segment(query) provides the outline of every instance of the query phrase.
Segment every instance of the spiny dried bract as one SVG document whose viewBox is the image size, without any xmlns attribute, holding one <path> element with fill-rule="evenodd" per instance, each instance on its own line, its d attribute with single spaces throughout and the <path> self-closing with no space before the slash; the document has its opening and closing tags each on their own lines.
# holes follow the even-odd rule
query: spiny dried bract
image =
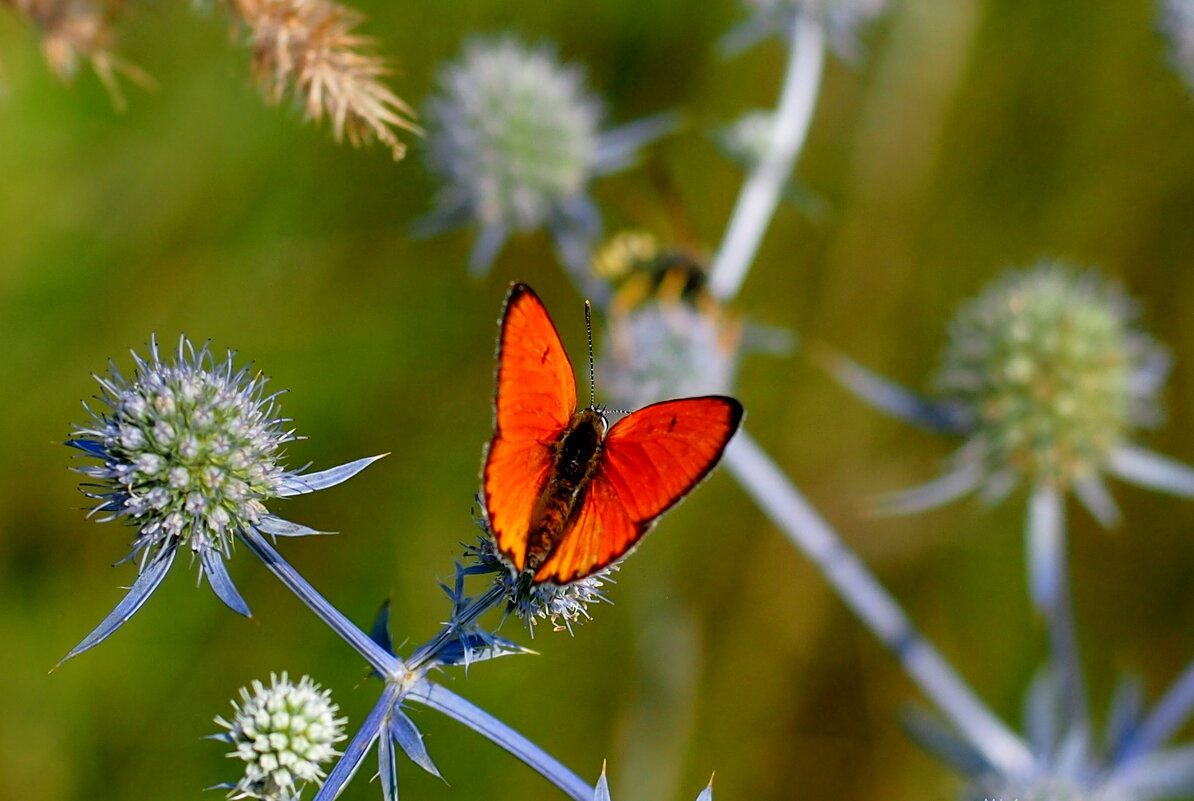
<svg viewBox="0 0 1194 801">
<path fill-rule="evenodd" d="M 93 410 L 93 425 L 77 430 L 70 444 L 104 461 L 102 465 L 76 468 L 100 483 L 86 485 L 83 490 L 99 501 L 92 513 L 102 513 L 101 521 L 123 519 L 139 528 L 132 551 L 148 555 L 185 544 L 198 553 L 210 550 L 228 553 L 230 533 L 260 523 L 266 511 L 262 501 L 278 496 L 288 474 L 278 462 L 283 444 L 296 438 L 279 415 L 273 396 L 264 395 L 265 379 L 246 368 L 234 369 L 232 352 L 219 364 L 206 346 L 197 350 L 183 337 L 171 360 L 163 361 L 154 340 L 148 361 L 133 353 L 138 371 L 127 381 L 112 365 L 109 377 L 96 377 L 103 389 L 101 410 Z"/>
<path fill-rule="evenodd" d="M 834 50 L 843 58 L 856 58 L 859 50 L 858 40 L 860 28 L 885 11 L 887 0 L 741 0 L 751 17 L 728 35 L 726 45 L 731 51 L 741 50 L 772 34 L 786 35 L 797 15 L 803 15 L 818 21 L 825 27 Z"/>
<path fill-rule="evenodd" d="M 598 269 L 609 277 L 619 273 L 623 276 L 609 309 L 606 343 L 601 363 L 603 387 L 618 404 L 634 409 L 666 398 L 728 393 L 737 369 L 742 327 L 706 290 L 704 269 L 691 255 L 679 249 L 665 249 L 647 235 L 633 232 L 615 237 L 595 256 Z"/>
<path fill-rule="evenodd" d="M 229 0 L 230 10 L 244 21 L 251 39 L 253 73 L 269 101 L 278 103 L 291 94 L 302 101 L 307 118 L 318 121 L 328 116 L 336 142 L 346 139 L 355 146 L 375 140 L 390 149 L 395 160 L 403 156 L 406 148 L 397 135 L 400 130 L 418 132 L 411 109 L 380 80 L 391 71 L 384 59 L 370 52 L 374 46 L 373 39 L 352 32 L 364 19 L 357 11 L 327 0 Z"/>
<path fill-rule="evenodd" d="M 1194 89 L 1194 0 L 1162 0 L 1161 15 L 1162 26 L 1170 41 L 1171 53 L 1171 63 L 1193 91 Z"/>
<path fill-rule="evenodd" d="M 1010 273 L 962 308 L 954 320 L 936 385 L 942 399 L 963 409 L 975 423 L 968 450 L 983 460 L 989 476 L 1013 471 L 1062 490 L 1098 471 L 1132 428 L 1154 422 L 1158 416 L 1154 385 L 1135 379 L 1156 359 L 1159 346 L 1134 327 L 1135 308 L 1119 288 L 1094 274 L 1047 263 L 1034 269 Z"/>
<path fill-rule="evenodd" d="M 571 633 L 573 625 L 591 619 L 588 610 L 590 604 L 610 602 L 601 589 L 607 584 L 614 583 L 611 575 L 619 569 L 617 563 L 586 577 L 562 586 L 548 583 L 536 584 L 530 581 L 530 572 L 517 573 L 498 551 L 491 536 L 487 534 L 480 537 L 477 545 L 467 547 L 465 554 L 472 564 L 471 572 L 496 574 L 496 582 L 503 588 L 510 611 L 524 621 L 533 633 L 535 625 L 541 621 L 549 621 L 555 631 L 566 630 Z"/>
<path fill-rule="evenodd" d="M 123 110 L 125 102 L 117 79 L 120 75 L 144 87 L 152 86 L 153 82 L 144 72 L 115 55 L 113 51 L 115 37 L 112 29 L 113 21 L 123 12 L 125 4 L 122 0 L 0 0 L 0 5 L 10 5 L 38 26 L 42 35 L 42 48 L 47 62 L 60 79 L 72 80 L 77 73 L 81 62 L 89 63 L 107 90 L 115 106 Z"/>
<path fill-rule="evenodd" d="M 245 762 L 245 774 L 235 785 L 222 785 L 230 789 L 228 797 L 234 799 L 255 798 L 270 801 L 297 801 L 306 782 L 321 785 L 326 773 L 321 766 L 339 754 L 333 745 L 346 739 L 344 732 L 345 718 L 336 716 L 340 708 L 331 701 L 330 691 L 321 689 L 310 677 L 303 676 L 298 683 L 292 683 L 285 671 L 279 676 L 271 674 L 269 688 L 256 680 L 247 688 L 240 689 L 240 703 L 232 702 L 234 713 L 230 721 L 218 716 L 214 722 L 228 730 L 216 737 L 235 747 L 227 756 Z"/>
</svg>

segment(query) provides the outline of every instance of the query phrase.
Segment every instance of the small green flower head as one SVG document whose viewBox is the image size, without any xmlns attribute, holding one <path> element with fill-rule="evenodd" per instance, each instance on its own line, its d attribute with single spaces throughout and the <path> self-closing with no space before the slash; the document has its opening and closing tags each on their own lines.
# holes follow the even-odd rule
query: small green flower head
<svg viewBox="0 0 1194 801">
<path fill-rule="evenodd" d="M 1170 40 L 1171 55 L 1170 59 L 1174 68 L 1186 82 L 1189 87 L 1194 91 L 1194 0 L 1161 0 L 1161 19 L 1163 28 Z"/>
<path fill-rule="evenodd" d="M 197 554 L 212 550 L 227 553 L 230 533 L 260 523 L 266 512 L 263 502 L 279 495 L 288 475 L 279 462 L 284 444 L 296 438 L 276 409 L 275 395 L 264 395 L 265 379 L 246 366 L 236 370 L 231 352 L 218 364 L 206 345 L 198 350 L 183 337 L 172 355 L 164 360 L 153 340 L 148 361 L 133 353 L 137 371 L 127 381 L 112 365 L 109 377 L 99 377 L 104 408 L 92 411 L 92 425 L 77 430 L 70 444 L 104 460 L 102 465 L 78 469 L 99 483 L 86 488 L 89 495 L 99 501 L 92 513 L 103 513 L 101 520 L 124 519 L 139 529 L 133 552 L 186 545 Z"/>
<path fill-rule="evenodd" d="M 1120 288 L 1094 273 L 1046 263 L 1032 269 L 1008 273 L 960 310 L 951 325 L 950 338 L 935 382 L 942 401 L 958 407 L 973 422 L 972 435 L 964 451 L 982 460 L 988 476 L 1024 475 L 1037 483 L 1064 489 L 1095 474 L 1134 427 L 1153 423 L 1158 416 L 1155 382 L 1137 380 L 1157 358 L 1160 346 L 1135 327 L 1136 309 Z"/>
<path fill-rule="evenodd" d="M 340 754 L 333 746 L 346 738 L 344 732 L 345 718 L 336 716 L 340 708 L 331 701 L 330 694 L 305 675 L 296 685 L 284 671 L 280 677 L 271 673 L 269 688 L 255 680 L 250 687 L 240 689 L 240 703 L 232 702 L 234 713 L 230 721 L 218 716 L 214 722 L 228 730 L 214 737 L 235 747 L 227 756 L 245 762 L 245 775 L 234 785 L 227 785 L 230 799 L 264 799 L 268 801 L 297 801 L 306 783 L 321 784 L 326 775 L 321 766 Z"/>
</svg>

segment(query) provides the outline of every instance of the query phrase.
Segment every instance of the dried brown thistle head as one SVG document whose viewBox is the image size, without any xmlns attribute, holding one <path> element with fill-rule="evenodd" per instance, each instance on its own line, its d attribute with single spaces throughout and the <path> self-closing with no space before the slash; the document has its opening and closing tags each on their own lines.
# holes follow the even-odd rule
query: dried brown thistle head
<svg viewBox="0 0 1194 801">
<path fill-rule="evenodd" d="M 371 52 L 375 40 L 352 32 L 364 17 L 350 8 L 324 0 L 228 0 L 229 9 L 246 24 L 251 40 L 253 74 L 270 102 L 279 103 L 289 94 L 302 100 L 307 118 L 319 121 L 326 115 L 330 119 L 334 138 L 338 143 L 346 139 L 355 146 L 375 140 L 390 148 L 395 160 L 402 158 L 406 146 L 398 139 L 398 129 L 420 132 L 413 120 L 414 112 L 379 79 L 391 72 L 385 60 Z"/>
<path fill-rule="evenodd" d="M 11 6 L 41 29 L 43 53 L 50 67 L 62 80 L 72 80 L 77 73 L 81 61 L 88 61 L 105 86 L 115 106 L 123 111 L 126 104 L 117 79 L 119 74 L 146 88 L 153 86 L 153 80 L 140 69 L 115 55 L 112 49 L 114 38 L 111 25 L 124 9 L 124 0 L 0 0 L 0 4 Z"/>
</svg>

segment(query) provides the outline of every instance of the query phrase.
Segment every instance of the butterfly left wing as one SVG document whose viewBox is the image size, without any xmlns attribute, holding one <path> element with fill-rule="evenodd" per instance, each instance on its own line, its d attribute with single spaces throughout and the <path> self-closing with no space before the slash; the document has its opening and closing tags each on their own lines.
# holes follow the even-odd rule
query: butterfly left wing
<svg viewBox="0 0 1194 801">
<path fill-rule="evenodd" d="M 647 406 L 618 421 L 606 435 L 598 469 L 589 482 L 581 507 L 562 542 L 534 575 L 534 581 L 565 584 L 593 573 L 621 558 L 640 540 L 657 517 L 681 499 L 715 466 L 725 447 L 737 429 L 742 416 L 742 407 L 736 400 L 720 395 L 667 401 Z"/>
<path fill-rule="evenodd" d="M 512 285 L 503 314 L 499 339 L 497 385 L 495 400 L 495 433 L 487 451 L 483 480 L 486 509 L 498 549 L 521 570 L 525 565 L 528 532 L 534 507 L 552 466 L 552 444 L 568 424 L 576 408 L 576 390 L 573 369 L 555 327 L 540 299 L 526 284 Z"/>
</svg>

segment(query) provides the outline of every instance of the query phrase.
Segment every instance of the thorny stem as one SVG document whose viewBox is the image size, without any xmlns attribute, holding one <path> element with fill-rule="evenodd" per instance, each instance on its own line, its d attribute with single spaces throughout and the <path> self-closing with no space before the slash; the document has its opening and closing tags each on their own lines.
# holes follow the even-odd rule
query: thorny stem
<svg viewBox="0 0 1194 801">
<path fill-rule="evenodd" d="M 1026 775 L 1033 765 L 1033 757 L 1024 743 L 983 704 L 943 657 L 912 624 L 898 604 L 797 490 L 776 464 L 746 432 L 740 429 L 725 451 L 724 461 L 741 485 L 780 530 L 815 563 L 838 594 L 898 660 L 921 689 L 986 758 L 1005 775 Z"/>
<path fill-rule="evenodd" d="M 463 610 L 453 616 L 433 638 L 415 650 L 406 662 L 407 672 L 414 672 L 434 661 L 440 650 L 462 630 L 490 609 L 498 605 L 505 596 L 505 591 L 501 586 L 495 583 L 489 590 L 469 603 Z"/>
<path fill-rule="evenodd" d="M 1044 518 L 1044 523 L 1053 529 L 1051 536 L 1057 540 L 1054 546 L 1057 552 L 1047 562 L 1047 568 L 1054 574 L 1047 580 L 1052 586 L 1049 601 L 1040 608 L 1047 624 L 1053 663 L 1052 667 L 1061 693 L 1067 731 L 1071 727 L 1086 727 L 1089 718 L 1070 589 L 1066 555 L 1066 524 L 1063 499 L 1057 490 L 1047 487 L 1038 487 L 1030 497 L 1029 526 L 1034 518 Z"/>
<path fill-rule="evenodd" d="M 739 195 L 730 221 L 711 268 L 709 287 L 713 295 L 724 301 L 737 294 L 747 274 L 810 128 L 819 91 L 826 52 L 825 33 L 820 23 L 804 14 L 796 14 L 791 32 L 789 58 L 773 127 L 771 146 L 746 180 Z"/>
<path fill-rule="evenodd" d="M 240 532 L 241 539 L 281 581 L 321 619 L 359 653 L 381 676 L 392 677 L 401 676 L 405 671 L 402 661 L 386 651 L 330 603 L 274 549 L 272 545 L 255 528 Z"/>
<path fill-rule="evenodd" d="M 424 681 L 413 686 L 406 697 L 457 720 L 508 751 L 550 781 L 574 801 L 592 801 L 595 789 L 578 776 L 541 749 L 534 743 L 498 719 L 441 686 Z"/>
</svg>

